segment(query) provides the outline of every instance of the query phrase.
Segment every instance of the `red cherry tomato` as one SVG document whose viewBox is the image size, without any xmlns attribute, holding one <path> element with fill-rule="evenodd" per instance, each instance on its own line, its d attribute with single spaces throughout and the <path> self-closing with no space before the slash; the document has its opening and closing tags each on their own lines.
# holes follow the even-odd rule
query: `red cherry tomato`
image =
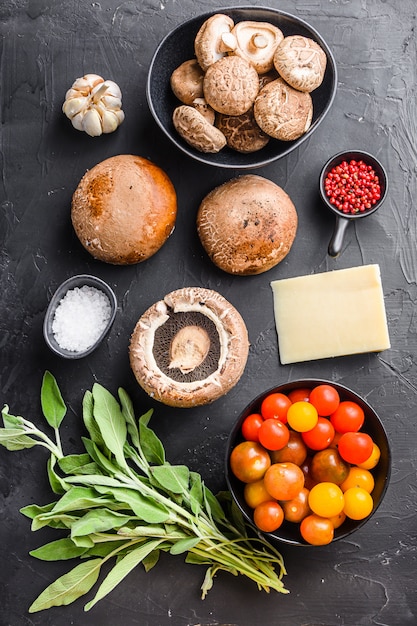
<svg viewBox="0 0 417 626">
<path fill-rule="evenodd" d="M 303 464 L 306 459 L 308 451 L 307 447 L 302 439 L 301 434 L 295 431 L 289 430 L 289 439 L 287 445 L 280 450 L 272 451 L 270 453 L 272 463 L 285 462 L 292 462 L 299 466 Z"/>
<path fill-rule="evenodd" d="M 322 384 L 313 388 L 308 399 L 316 408 L 320 416 L 329 416 L 336 411 L 340 402 L 340 397 L 338 391 L 333 386 L 326 384 Z"/>
<path fill-rule="evenodd" d="M 288 422 L 287 421 L 287 413 L 288 409 L 291 404 L 291 400 L 285 394 L 281 393 L 272 393 L 267 396 L 261 403 L 261 414 L 264 419 L 271 419 L 269 418 L 277 419 L 284 423 Z"/>
<path fill-rule="evenodd" d="M 272 418 L 264 420 L 260 427 L 258 432 L 259 442 L 268 450 L 279 450 L 285 447 L 289 440 L 290 432 L 286 425 L 279 420 Z"/>
<path fill-rule="evenodd" d="M 270 501 L 262 502 L 255 508 L 253 513 L 255 525 L 261 530 L 265 532 L 272 532 L 278 529 L 281 525 L 284 519 L 284 513 L 282 508 L 278 502 L 272 500 Z"/>
<path fill-rule="evenodd" d="M 307 388 L 297 388 L 299 389 L 295 389 L 291 390 L 288 394 L 288 397 L 291 401 L 293 403 L 300 401 L 304 401 L 308 402 L 311 391 L 311 389 Z"/>
<path fill-rule="evenodd" d="M 312 450 L 322 450 L 328 447 L 332 442 L 335 433 L 334 428 L 328 418 L 324 417 L 319 417 L 316 426 L 311 430 L 301 433 L 302 438 L 305 444 Z"/>
<path fill-rule="evenodd" d="M 339 441 L 338 447 L 338 451 L 340 455 L 347 463 L 358 464 L 365 462 L 370 456 L 373 450 L 373 440 L 368 434 L 360 432 L 347 432 L 342 435 Z"/>
<path fill-rule="evenodd" d="M 284 516 L 285 520 L 295 523 L 300 523 L 304 518 L 312 512 L 309 506 L 308 502 L 309 490 L 303 487 L 297 496 L 291 500 L 282 502 L 281 504 L 284 512 Z"/>
<path fill-rule="evenodd" d="M 230 466 L 233 474 L 240 480 L 245 483 L 253 482 L 262 478 L 271 464 L 271 460 L 268 452 L 257 442 L 245 441 L 238 444 L 232 451 L 230 457 Z"/>
<path fill-rule="evenodd" d="M 343 433 L 350 432 L 357 432 L 362 426 L 365 418 L 363 409 L 355 402 L 349 401 L 341 401 L 335 412 L 331 414 L 330 419 L 335 429 L 335 431 Z"/>
<path fill-rule="evenodd" d="M 257 413 L 253 413 L 246 417 L 242 424 L 241 431 L 244 438 L 249 441 L 258 441 L 258 432 L 260 427 L 263 422 L 263 419 L 261 415 Z"/>
</svg>

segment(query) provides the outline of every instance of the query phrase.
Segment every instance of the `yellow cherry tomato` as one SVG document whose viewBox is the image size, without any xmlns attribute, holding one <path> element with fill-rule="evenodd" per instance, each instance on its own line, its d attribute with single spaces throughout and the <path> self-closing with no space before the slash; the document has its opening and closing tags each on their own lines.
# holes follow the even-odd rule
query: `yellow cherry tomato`
<svg viewBox="0 0 417 626">
<path fill-rule="evenodd" d="M 381 453 L 380 449 L 376 443 L 373 443 L 373 449 L 371 455 L 362 463 L 358 464 L 358 467 L 369 470 L 374 468 L 378 464 L 380 457 Z"/>
<path fill-rule="evenodd" d="M 313 486 L 308 497 L 308 503 L 312 511 L 319 516 L 329 518 L 340 514 L 344 508 L 344 498 L 343 493 L 339 486 L 334 483 L 328 482 L 321 482 Z"/>
<path fill-rule="evenodd" d="M 263 479 L 261 479 L 254 482 L 245 484 L 244 489 L 244 497 L 245 501 L 251 508 L 255 509 L 260 503 L 272 500 L 271 496 L 265 487 Z"/>
<path fill-rule="evenodd" d="M 354 487 L 360 487 L 364 489 L 369 493 L 372 493 L 375 483 L 373 475 L 370 471 L 356 466 L 352 466 L 349 471 L 348 477 L 345 480 L 340 486 L 343 492 L 346 492 L 349 488 Z"/>
<path fill-rule="evenodd" d="M 318 413 L 316 408 L 310 403 L 306 401 L 297 401 L 290 406 L 287 413 L 287 422 L 292 429 L 298 432 L 305 432 L 314 428 L 318 421 Z"/>
<path fill-rule="evenodd" d="M 373 500 L 371 495 L 361 487 L 352 487 L 344 493 L 345 504 L 343 510 L 347 517 L 354 520 L 361 520 L 367 517 L 372 512 L 373 506 Z"/>
</svg>

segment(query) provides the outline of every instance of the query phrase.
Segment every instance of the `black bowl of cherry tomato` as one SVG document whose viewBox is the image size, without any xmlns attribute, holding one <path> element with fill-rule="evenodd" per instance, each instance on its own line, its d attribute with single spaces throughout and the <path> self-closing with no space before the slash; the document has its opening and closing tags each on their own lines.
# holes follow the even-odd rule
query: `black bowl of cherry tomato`
<svg viewBox="0 0 417 626">
<path fill-rule="evenodd" d="M 322 199 L 325 204 L 336 216 L 334 231 L 328 247 L 329 255 L 335 257 L 341 252 L 345 231 L 350 222 L 369 216 L 377 211 L 385 200 L 388 190 L 388 180 L 385 168 L 375 157 L 365 151 L 344 151 L 330 158 L 322 169 L 319 181 L 319 188 Z"/>
<path fill-rule="evenodd" d="M 341 384 L 319 379 L 303 379 L 279 385 L 264 392 L 247 405 L 238 418 L 228 438 L 226 453 L 226 481 L 234 500 L 248 522 L 260 533 L 273 543 L 278 542 L 299 546 L 322 546 L 347 537 L 362 527 L 378 509 L 387 490 L 391 469 L 391 452 L 386 431 L 376 412 L 364 399 L 350 389 Z"/>
</svg>

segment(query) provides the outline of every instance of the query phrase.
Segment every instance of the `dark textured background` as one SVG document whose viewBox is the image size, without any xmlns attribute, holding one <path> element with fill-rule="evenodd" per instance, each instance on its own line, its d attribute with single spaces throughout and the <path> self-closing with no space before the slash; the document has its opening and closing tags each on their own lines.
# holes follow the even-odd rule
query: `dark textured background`
<svg viewBox="0 0 417 626">
<path fill-rule="evenodd" d="M 28 503 L 44 504 L 52 499 L 45 475 L 45 454 L 39 449 L 13 453 L 0 449 L 0 626 L 89 626 L 177 626 L 235 624 L 239 626 L 370 626 L 410 626 L 417 623 L 416 574 L 416 443 L 417 352 L 415 304 L 417 297 L 416 200 L 416 6 L 414 0 L 326 0 L 280 1 L 279 7 L 308 21 L 320 32 L 335 54 L 340 80 L 333 108 L 315 134 L 288 158 L 255 172 L 280 184 L 292 198 L 299 212 L 299 230 L 292 251 L 280 265 L 264 275 L 244 278 L 226 275 L 212 265 L 202 251 L 194 228 L 198 204 L 209 190 L 233 176 L 232 172 L 194 163 L 171 146 L 150 117 L 145 94 L 147 71 L 153 52 L 165 34 L 184 19 L 231 3 L 197 0 L 91 1 L 67 0 L 3 0 L 0 4 L 1 180 L 0 203 L 0 403 L 40 424 L 39 391 L 44 369 L 53 371 L 70 408 L 62 429 L 67 452 L 79 451 L 81 395 L 97 380 L 114 392 L 121 385 L 132 395 L 138 414 L 154 404 L 137 386 L 129 369 L 127 350 L 130 333 L 144 310 L 171 290 L 196 284 L 218 290 L 238 308 L 247 323 L 251 344 L 248 365 L 241 381 L 229 394 L 211 406 L 178 411 L 157 405 L 152 424 L 163 440 L 170 461 L 183 461 L 199 471 L 214 490 L 224 487 L 223 460 L 226 436 L 238 413 L 254 395 L 280 382 L 310 376 L 332 379 L 355 389 L 381 414 L 392 444 L 393 465 L 391 482 L 383 504 L 365 528 L 345 541 L 319 549 L 281 548 L 289 574 L 285 581 L 291 592 L 288 596 L 261 594 L 251 582 L 220 573 L 206 601 L 198 597 L 204 571 L 167 554 L 149 575 L 139 568 L 89 613 L 83 612 L 83 599 L 71 606 L 29 616 L 26 609 L 45 586 L 69 569 L 68 563 L 44 563 L 28 556 L 28 551 L 54 537 L 52 530 L 30 532 L 30 523 L 18 510 Z M 386 352 L 282 367 L 279 363 L 270 280 L 370 263 L 380 264 L 392 347 Z M 81 247 L 70 226 L 70 196 L 86 170 L 109 156 L 131 152 L 151 159 L 169 173 L 178 193 L 179 211 L 176 230 L 161 251 L 145 263 L 130 267 L 112 267 L 93 260 Z M 43 316 L 52 293 L 61 281 L 76 273 L 93 273 L 111 283 L 120 301 L 116 321 L 107 340 L 92 356 L 80 361 L 63 361 L 48 351 L 42 337 Z M 341 255 L 333 260 L 326 252 L 334 221 L 319 202 L 317 183 L 321 166 L 333 153 L 352 148 L 368 150 L 381 159 L 388 171 L 391 189 L 381 211 L 349 228 Z M 114 80 L 121 86 L 126 120 L 114 134 L 93 139 L 75 130 L 60 111 L 66 91 L 75 79 L 89 71 Z"/>
</svg>

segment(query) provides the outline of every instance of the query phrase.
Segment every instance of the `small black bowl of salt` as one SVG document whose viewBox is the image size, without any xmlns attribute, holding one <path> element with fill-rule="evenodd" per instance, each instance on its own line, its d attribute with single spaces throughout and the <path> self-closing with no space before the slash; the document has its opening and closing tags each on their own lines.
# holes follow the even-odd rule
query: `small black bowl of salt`
<svg viewBox="0 0 417 626">
<path fill-rule="evenodd" d="M 78 359 L 86 356 L 95 350 L 107 334 L 115 318 L 117 306 L 116 296 L 108 284 L 96 277 L 89 275 L 76 275 L 63 282 L 55 292 L 48 306 L 44 321 L 43 330 L 46 343 L 53 352 L 65 358 L 72 359 Z"/>
</svg>

